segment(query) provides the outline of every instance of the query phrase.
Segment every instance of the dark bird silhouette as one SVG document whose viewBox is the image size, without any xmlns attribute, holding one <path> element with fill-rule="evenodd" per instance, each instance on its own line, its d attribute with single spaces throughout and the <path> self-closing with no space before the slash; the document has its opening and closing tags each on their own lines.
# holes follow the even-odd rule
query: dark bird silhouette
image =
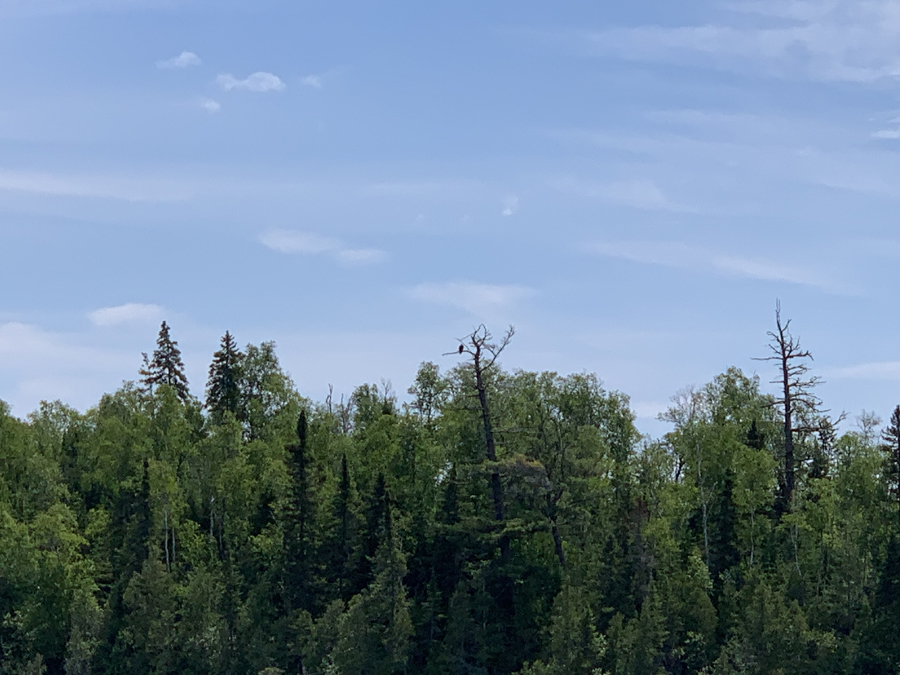
<svg viewBox="0 0 900 675">
<path fill-rule="evenodd" d="M 461 344 L 460 344 L 458 349 L 458 353 L 461 354 L 462 354 L 464 350 L 464 346 Z"/>
</svg>

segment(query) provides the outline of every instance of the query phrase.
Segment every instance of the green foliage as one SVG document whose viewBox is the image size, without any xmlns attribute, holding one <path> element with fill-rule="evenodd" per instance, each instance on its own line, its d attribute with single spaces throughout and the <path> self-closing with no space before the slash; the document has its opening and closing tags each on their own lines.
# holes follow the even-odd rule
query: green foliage
<svg viewBox="0 0 900 675">
<path fill-rule="evenodd" d="M 879 439 L 873 415 L 861 417 L 859 430 L 839 433 L 832 421 L 794 430 L 795 478 L 791 509 L 778 511 L 779 486 L 783 481 L 783 419 L 756 379 L 731 368 L 703 387 L 679 393 L 665 416 L 673 428 L 662 440 L 640 439 L 626 395 L 606 390 L 595 376 L 503 371 L 494 361 L 477 374 L 471 361 L 445 372 L 423 363 L 403 405 L 388 386 L 362 385 L 344 399 L 316 404 L 302 398 L 280 365 L 272 342 L 239 349 L 228 332 L 213 358 L 204 407 L 188 395 L 179 353 L 165 323 L 154 356 L 142 373 L 144 386 L 125 385 L 83 414 L 54 401 L 20 421 L 0 402 L 0 674 L 95 675 L 293 673 L 312 675 L 476 674 L 577 675 L 900 673 L 900 531 L 897 495 L 898 410 Z"/>
<path fill-rule="evenodd" d="M 144 353 L 144 364 L 140 372 L 142 383 L 148 391 L 152 392 L 157 386 L 164 385 L 171 387 L 182 401 L 186 401 L 189 397 L 188 384 L 184 371 L 184 365 L 176 341 L 172 340 L 169 327 L 164 320 L 161 325 L 157 341 L 157 346 L 153 353 L 152 358 L 148 358 Z"/>
</svg>

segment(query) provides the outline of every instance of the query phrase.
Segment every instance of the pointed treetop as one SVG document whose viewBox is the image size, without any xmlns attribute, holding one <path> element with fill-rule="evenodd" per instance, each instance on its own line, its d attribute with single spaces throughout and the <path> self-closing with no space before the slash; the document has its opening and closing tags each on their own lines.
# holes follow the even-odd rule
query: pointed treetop
<svg viewBox="0 0 900 675">
<path fill-rule="evenodd" d="M 188 384 L 180 351 L 177 346 L 177 342 L 171 339 L 169 326 L 164 320 L 161 325 L 157 340 L 157 347 L 154 351 L 151 359 L 147 359 L 145 354 L 144 365 L 139 372 L 142 377 L 141 381 L 149 391 L 160 385 L 166 385 L 171 386 L 182 401 L 186 401 L 189 397 Z"/>
<path fill-rule="evenodd" d="M 221 340 L 219 350 L 214 353 L 212 362 L 209 368 L 209 373 L 206 389 L 206 399 L 205 406 L 216 422 L 220 422 L 225 412 L 231 412 L 236 418 L 241 418 L 241 402 L 240 383 L 244 354 L 238 349 L 237 344 L 230 332 L 226 331 Z"/>
</svg>

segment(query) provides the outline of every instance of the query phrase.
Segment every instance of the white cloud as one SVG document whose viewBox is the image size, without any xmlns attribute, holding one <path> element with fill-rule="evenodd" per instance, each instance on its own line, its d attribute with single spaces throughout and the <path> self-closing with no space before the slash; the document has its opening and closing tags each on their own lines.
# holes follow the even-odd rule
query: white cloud
<svg viewBox="0 0 900 675">
<path fill-rule="evenodd" d="M 763 259 L 726 255 L 698 247 L 694 247 L 678 242 L 646 241 L 627 241 L 594 244 L 588 247 L 589 251 L 602 256 L 621 259 L 639 263 L 700 271 L 715 272 L 728 276 L 765 281 L 782 282 L 813 287 L 836 293 L 846 293 L 847 289 L 830 280 L 807 269 L 791 264 L 785 264 Z"/>
<path fill-rule="evenodd" d="M 134 202 L 168 202 L 188 199 L 191 195 L 183 186 L 144 178 L 131 179 L 115 176 L 81 175 L 63 175 L 26 170 L 0 169 L 0 190 L 13 191 L 67 197 L 87 197 L 113 199 Z"/>
<path fill-rule="evenodd" d="M 872 134 L 872 137 L 876 139 L 900 140 L 900 128 L 895 129 L 886 129 L 877 131 Z"/>
<path fill-rule="evenodd" d="M 271 73 L 265 72 L 256 72 L 241 81 L 230 74 L 220 74 L 217 78 L 218 85 L 225 91 L 229 91 L 233 89 L 240 89 L 255 92 L 282 91 L 286 88 L 285 83 L 277 76 Z"/>
<path fill-rule="evenodd" d="M 385 251 L 373 248 L 355 249 L 345 247 L 342 241 L 336 238 L 328 237 L 314 233 L 291 230 L 272 230 L 263 234 L 260 238 L 261 243 L 271 249 L 282 253 L 293 254 L 330 254 L 339 262 L 346 265 L 363 265 L 380 263 L 386 260 L 388 256 Z"/>
<path fill-rule="evenodd" d="M 301 78 L 301 84 L 315 88 L 322 88 L 323 84 L 321 76 L 313 74 Z"/>
<path fill-rule="evenodd" d="M 598 55 L 609 54 L 632 60 L 694 63 L 730 70 L 754 70 L 777 76 L 800 77 L 829 81 L 871 82 L 883 79 L 900 77 L 900 4 L 895 0 L 777 0 L 754 0 L 730 5 L 731 9 L 744 15 L 741 20 L 733 23 L 674 27 L 648 26 L 609 29 L 584 34 L 586 51 Z"/>
<path fill-rule="evenodd" d="M 163 308 L 155 304 L 128 303 L 122 305 L 97 309 L 88 315 L 91 321 L 97 326 L 112 326 L 130 323 L 138 323 L 142 324 L 155 323 L 161 319 L 163 314 Z"/>
<path fill-rule="evenodd" d="M 471 282 L 452 282 L 448 283 L 423 283 L 409 290 L 408 295 L 414 299 L 434 304 L 458 308 L 484 319 L 494 318 L 507 311 L 517 303 L 534 294 L 532 289 L 517 285 L 496 285 Z"/>
<path fill-rule="evenodd" d="M 198 66 L 202 64 L 201 60 L 195 53 L 188 51 L 183 51 L 178 56 L 165 60 L 161 60 L 156 62 L 157 67 L 161 69 L 181 69 L 193 66 Z"/>
<path fill-rule="evenodd" d="M 508 217 L 514 214 L 518 210 L 519 202 L 519 198 L 515 196 L 508 196 L 504 201 L 504 207 L 501 213 L 501 215 Z"/>
<path fill-rule="evenodd" d="M 260 236 L 260 241 L 269 248 L 284 253 L 297 253 L 316 254 L 340 249 L 342 243 L 338 240 L 313 233 L 288 230 L 272 230 Z"/>
<path fill-rule="evenodd" d="M 382 262 L 387 259 L 387 255 L 385 251 L 378 249 L 346 249 L 338 251 L 336 255 L 340 262 L 350 265 L 357 265 L 372 264 Z"/>
<path fill-rule="evenodd" d="M 221 110 L 221 104 L 213 99 L 205 98 L 201 98 L 199 102 L 200 107 L 207 111 L 210 114 L 215 114 Z"/>
</svg>

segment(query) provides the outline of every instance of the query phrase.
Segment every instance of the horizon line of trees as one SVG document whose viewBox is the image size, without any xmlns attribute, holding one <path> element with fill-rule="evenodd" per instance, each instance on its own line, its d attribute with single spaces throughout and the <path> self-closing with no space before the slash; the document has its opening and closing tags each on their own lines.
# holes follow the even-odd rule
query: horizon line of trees
<svg viewBox="0 0 900 675">
<path fill-rule="evenodd" d="M 674 429 L 656 441 L 638 434 L 627 395 L 605 389 L 596 375 L 503 370 L 498 361 L 514 336 L 512 329 L 496 339 L 481 325 L 458 344 L 459 364 L 447 371 L 423 362 L 402 406 L 388 386 L 363 384 L 345 401 L 303 399 L 280 365 L 272 342 L 242 348 L 227 331 L 212 358 L 202 402 L 190 393 L 178 345 L 163 321 L 152 356 L 145 354 L 137 383 L 126 383 L 83 414 L 55 401 L 18 420 L 0 401 L 0 674 L 375 675 L 464 673 L 470 675 L 900 674 L 900 405 L 883 429 L 875 415 L 863 414 L 850 432 L 823 408 L 810 367 L 811 355 L 793 335 L 778 306 L 770 344 L 778 394 L 764 394 L 759 380 L 731 367 L 705 386 L 678 391 L 663 417 Z"/>
</svg>

